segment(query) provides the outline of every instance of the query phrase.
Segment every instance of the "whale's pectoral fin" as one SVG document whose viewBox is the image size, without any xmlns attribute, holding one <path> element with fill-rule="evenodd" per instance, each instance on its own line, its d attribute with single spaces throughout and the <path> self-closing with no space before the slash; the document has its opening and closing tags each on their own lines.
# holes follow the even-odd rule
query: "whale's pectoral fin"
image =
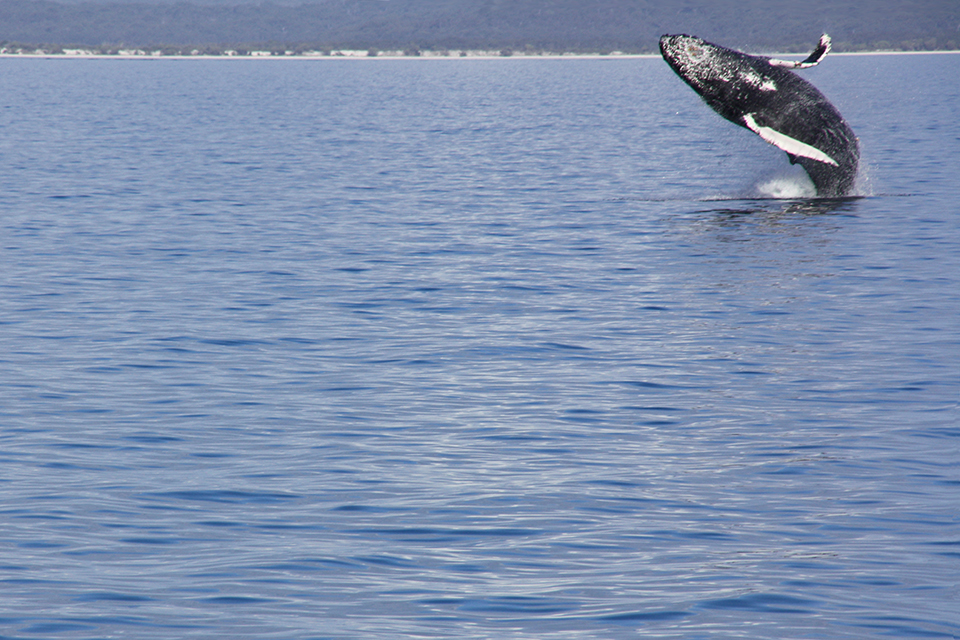
<svg viewBox="0 0 960 640">
<path fill-rule="evenodd" d="M 757 134 L 764 140 L 786 152 L 794 164 L 800 156 L 835 166 L 839 166 L 837 162 L 823 151 L 777 131 L 769 127 L 761 126 L 755 121 L 754 114 L 749 113 L 744 115 L 742 119 L 746 127 Z"/>
<path fill-rule="evenodd" d="M 817 47 L 807 58 L 799 62 L 774 59 L 768 59 L 769 64 L 781 67 L 802 69 L 816 66 L 826 55 L 830 51 L 832 46 L 830 37 L 824 33 L 821 37 Z"/>
</svg>

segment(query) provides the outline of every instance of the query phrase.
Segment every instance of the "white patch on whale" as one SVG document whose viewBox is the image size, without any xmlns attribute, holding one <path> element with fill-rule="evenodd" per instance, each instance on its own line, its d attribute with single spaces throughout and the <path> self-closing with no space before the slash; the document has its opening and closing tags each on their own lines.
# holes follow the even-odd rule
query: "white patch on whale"
<svg viewBox="0 0 960 640">
<path fill-rule="evenodd" d="M 777 131 L 771 128 L 758 125 L 752 114 L 748 113 L 742 118 L 747 128 L 759 135 L 762 139 L 791 155 L 808 158 L 835 166 L 839 166 L 837 162 L 827 154 L 816 148 Z"/>
<path fill-rule="evenodd" d="M 773 80 L 768 78 L 763 78 L 759 75 L 753 72 L 744 73 L 741 78 L 753 86 L 763 91 L 777 91 L 777 86 Z"/>
</svg>

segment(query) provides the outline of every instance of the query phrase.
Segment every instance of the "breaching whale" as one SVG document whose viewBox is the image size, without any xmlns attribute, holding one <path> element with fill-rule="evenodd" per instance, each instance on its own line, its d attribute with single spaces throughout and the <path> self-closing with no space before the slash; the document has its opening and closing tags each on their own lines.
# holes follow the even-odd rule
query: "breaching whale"
<svg viewBox="0 0 960 640">
<path fill-rule="evenodd" d="M 680 77 L 697 92 L 708 105 L 724 118 L 757 134 L 764 140 L 786 152 L 791 163 L 801 165 L 810 177 L 820 197 L 840 197 L 849 194 L 853 188 L 859 164 L 859 148 L 856 136 L 837 110 L 813 85 L 788 69 L 814 67 L 830 51 L 830 37 L 824 34 L 815 50 L 804 61 L 794 62 L 749 55 L 713 44 L 690 35 L 663 35 L 659 41 L 663 58 Z"/>
</svg>

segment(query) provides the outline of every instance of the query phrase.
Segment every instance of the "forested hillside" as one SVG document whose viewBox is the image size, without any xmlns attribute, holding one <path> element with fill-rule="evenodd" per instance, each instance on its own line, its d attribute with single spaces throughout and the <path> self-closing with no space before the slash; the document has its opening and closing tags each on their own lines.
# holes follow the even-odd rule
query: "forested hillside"
<svg viewBox="0 0 960 640">
<path fill-rule="evenodd" d="M 890 49 L 957 49 L 960 45 L 960 0 L 741 0 L 737 3 L 700 0 L 319 0 L 298 2 L 262 3 L 221 0 L 166 1 L 38 0 L 0 0 L 0 42 L 56 45 L 185 46 L 263 44 L 320 48 L 387 49 L 496 49 L 595 52 L 613 51 L 655 52 L 658 36 L 667 32 L 695 33 L 709 40 L 753 51 L 802 51 L 812 47 L 823 30 L 833 35 L 836 50 Z"/>
</svg>

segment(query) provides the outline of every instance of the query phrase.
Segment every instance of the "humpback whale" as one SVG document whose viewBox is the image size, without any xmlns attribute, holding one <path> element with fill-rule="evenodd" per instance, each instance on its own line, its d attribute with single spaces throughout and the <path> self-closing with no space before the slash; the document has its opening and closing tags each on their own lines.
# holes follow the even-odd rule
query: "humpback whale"
<svg viewBox="0 0 960 640">
<path fill-rule="evenodd" d="M 715 111 L 724 118 L 755 133 L 767 142 L 786 152 L 792 164 L 800 164 L 810 177 L 820 197 L 841 197 L 849 194 L 853 188 L 859 164 L 859 148 L 856 136 L 837 110 L 814 86 L 790 70 L 812 67 L 819 63 L 831 48 L 830 37 L 824 34 L 815 50 L 804 61 L 794 62 L 749 55 L 713 44 L 690 35 L 663 35 L 660 40 L 660 49 L 665 62 Z"/>
</svg>

